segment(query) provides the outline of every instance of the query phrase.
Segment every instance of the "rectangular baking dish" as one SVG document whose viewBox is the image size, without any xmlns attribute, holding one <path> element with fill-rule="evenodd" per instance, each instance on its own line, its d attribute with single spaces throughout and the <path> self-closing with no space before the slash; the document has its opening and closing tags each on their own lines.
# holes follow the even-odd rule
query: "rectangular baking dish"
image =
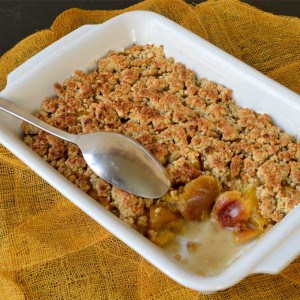
<svg viewBox="0 0 300 300">
<path fill-rule="evenodd" d="M 98 59 L 107 55 L 108 51 L 113 50 L 119 51 L 134 44 L 149 44 L 163 45 L 167 56 L 171 56 L 189 68 L 196 72 L 198 76 L 220 83 L 233 90 L 233 96 L 237 103 L 245 107 L 270 114 L 276 124 L 285 131 L 299 138 L 300 120 L 300 96 L 230 55 L 163 16 L 148 11 L 133 11 L 116 17 L 100 25 L 86 25 L 65 36 L 33 57 L 9 74 L 6 88 L 1 92 L 0 96 L 18 104 L 27 112 L 34 113 L 38 110 L 43 97 L 54 95 L 53 83 L 62 81 L 72 75 L 75 68 L 86 71 L 96 68 Z M 246 246 L 238 258 L 220 274 L 213 276 L 200 276 L 186 269 L 161 249 L 133 230 L 70 182 L 44 161 L 27 146 L 23 143 L 20 122 L 13 117 L 0 112 L 0 142 L 54 187 L 90 216 L 167 275 L 184 286 L 206 293 L 210 293 L 230 287 L 250 274 L 259 273 L 267 273 L 271 274 L 279 272 L 300 254 L 300 206 L 297 207 L 261 238 Z"/>
</svg>

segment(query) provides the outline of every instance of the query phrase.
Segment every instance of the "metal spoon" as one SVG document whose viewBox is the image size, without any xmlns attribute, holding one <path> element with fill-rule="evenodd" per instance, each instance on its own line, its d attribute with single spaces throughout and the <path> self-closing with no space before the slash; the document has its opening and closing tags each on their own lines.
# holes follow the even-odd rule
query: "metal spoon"
<svg viewBox="0 0 300 300">
<path fill-rule="evenodd" d="M 158 198 L 165 194 L 170 187 L 170 183 L 164 168 L 149 151 L 136 141 L 121 134 L 109 132 L 99 132 L 79 135 L 71 134 L 56 128 L 25 112 L 9 101 L 0 98 L 0 109 L 17 117 L 47 132 L 72 143 L 76 144 L 80 149 L 86 162 L 94 172 L 107 182 L 135 195 L 150 198 Z"/>
</svg>

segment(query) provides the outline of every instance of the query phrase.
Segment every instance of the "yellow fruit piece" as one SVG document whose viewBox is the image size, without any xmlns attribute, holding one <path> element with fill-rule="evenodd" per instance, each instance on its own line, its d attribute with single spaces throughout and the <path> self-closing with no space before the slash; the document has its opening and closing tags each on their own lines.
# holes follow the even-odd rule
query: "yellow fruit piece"
<svg viewBox="0 0 300 300">
<path fill-rule="evenodd" d="M 184 188 L 182 193 L 178 195 L 180 203 L 180 211 L 185 219 L 195 221 L 201 221 L 206 216 L 210 213 L 212 206 L 216 199 L 220 191 L 220 185 L 217 179 L 212 176 L 200 176 L 187 184 Z"/>
<path fill-rule="evenodd" d="M 159 205 L 155 205 L 150 207 L 148 227 L 147 236 L 150 240 L 159 245 L 162 245 L 173 239 L 177 233 L 178 233 L 182 230 L 184 226 L 184 222 L 180 216 L 180 215 L 173 212 L 167 208 L 163 206 Z"/>
</svg>

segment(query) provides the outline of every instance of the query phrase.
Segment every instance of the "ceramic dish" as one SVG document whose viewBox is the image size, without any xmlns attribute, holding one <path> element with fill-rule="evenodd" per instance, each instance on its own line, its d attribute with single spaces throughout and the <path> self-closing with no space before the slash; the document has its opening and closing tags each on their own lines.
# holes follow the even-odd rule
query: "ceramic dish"
<svg viewBox="0 0 300 300">
<path fill-rule="evenodd" d="M 44 97 L 53 95 L 53 82 L 61 82 L 72 74 L 75 69 L 86 71 L 96 68 L 97 59 L 105 56 L 111 50 L 119 51 L 135 43 L 143 45 L 149 43 L 164 46 L 165 53 L 194 71 L 197 75 L 222 84 L 232 89 L 234 98 L 239 105 L 270 114 L 277 125 L 285 131 L 299 138 L 300 118 L 300 97 L 296 94 L 180 26 L 173 22 L 157 14 L 144 11 L 136 11 L 120 15 L 100 25 L 88 25 L 80 28 L 59 40 L 30 59 L 9 75 L 7 86 L 0 94 L 0 96 L 18 104 L 27 112 L 36 113 Z M 174 260 L 163 250 L 129 227 L 65 178 L 44 161 L 23 142 L 20 122 L 13 117 L 1 112 L 0 135 L 0 142 L 48 182 L 101 225 L 110 231 L 163 272 L 184 286 L 206 293 L 217 291 L 232 286 L 250 274 L 259 273 L 278 273 L 300 254 L 300 206 L 297 207 L 261 238 L 247 245 L 236 259 L 220 274 L 212 276 L 200 276 L 187 269 Z"/>
</svg>

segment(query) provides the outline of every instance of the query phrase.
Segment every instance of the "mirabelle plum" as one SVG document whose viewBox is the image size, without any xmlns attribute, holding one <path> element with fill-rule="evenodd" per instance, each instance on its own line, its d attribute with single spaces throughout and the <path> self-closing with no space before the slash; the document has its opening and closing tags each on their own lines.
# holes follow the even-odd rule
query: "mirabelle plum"
<svg viewBox="0 0 300 300">
<path fill-rule="evenodd" d="M 262 231 L 258 229 L 252 228 L 246 228 L 242 230 L 236 229 L 236 226 L 234 229 L 234 241 L 238 243 L 242 243 L 250 240 L 256 237 L 262 233 Z"/>
<path fill-rule="evenodd" d="M 215 204 L 213 209 L 213 213 L 216 217 L 221 226 L 226 227 L 234 227 L 240 222 L 247 220 L 249 216 L 245 207 L 244 208 L 244 203 L 241 192 L 236 191 L 228 191 L 220 195 Z"/>
<path fill-rule="evenodd" d="M 159 205 L 155 205 L 150 207 L 149 218 L 147 232 L 147 237 L 153 242 L 159 245 L 162 245 L 173 239 L 177 233 L 178 233 L 183 229 L 184 225 L 182 218 L 179 214 L 173 212 L 167 208 L 163 206 Z"/>
<path fill-rule="evenodd" d="M 257 195 L 256 197 L 256 187 L 250 186 L 243 189 L 243 193 L 236 191 L 228 191 L 220 195 L 216 201 L 211 215 L 219 222 L 221 226 L 235 229 L 234 230 L 234 238 L 236 242 L 246 242 L 262 233 L 266 228 L 269 222 L 261 216 L 259 212 Z"/>
<path fill-rule="evenodd" d="M 211 176 L 200 176 L 187 184 L 184 188 L 182 193 L 178 195 L 180 203 L 180 211 L 184 218 L 188 220 L 195 221 L 200 221 L 206 217 L 210 213 L 212 206 L 216 199 L 220 191 L 220 187 L 219 183 L 215 177 Z"/>
<path fill-rule="evenodd" d="M 170 223 L 174 221 L 176 221 L 180 218 L 179 215 L 173 212 L 164 206 L 155 205 L 150 207 L 149 224 L 150 229 L 157 230 L 158 230 Z"/>
<path fill-rule="evenodd" d="M 260 213 L 260 211 L 258 205 L 258 200 L 255 187 L 251 186 L 250 185 L 245 192 L 245 205 L 250 215 L 250 222 L 257 228 L 262 231 L 263 231 L 268 227 L 269 223 L 265 218 L 264 219 Z"/>
</svg>

